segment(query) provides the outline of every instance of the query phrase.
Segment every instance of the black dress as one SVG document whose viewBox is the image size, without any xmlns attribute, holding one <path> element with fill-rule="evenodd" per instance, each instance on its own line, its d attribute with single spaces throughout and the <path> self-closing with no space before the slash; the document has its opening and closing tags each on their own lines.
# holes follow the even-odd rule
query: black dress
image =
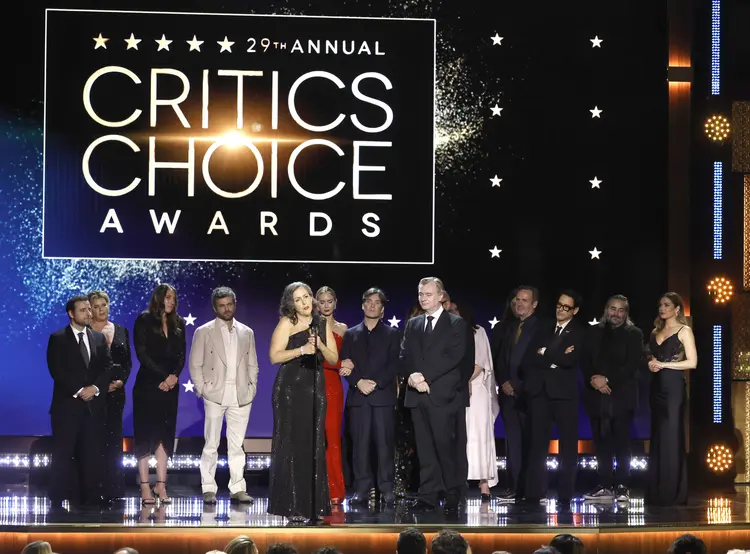
<svg viewBox="0 0 750 554">
<path fill-rule="evenodd" d="M 326 400 L 322 353 L 317 353 L 317 363 L 315 355 L 305 355 L 280 365 L 274 384 L 272 398 L 274 418 L 270 473 L 268 513 L 282 516 L 314 519 L 331 513 L 326 465 L 325 430 Z M 286 350 L 293 350 L 307 344 L 309 334 L 306 329 L 289 336 Z M 323 322 L 319 338 L 325 343 L 326 331 Z M 313 510 L 313 466 L 314 472 L 315 505 Z M 314 398 L 314 383 L 317 388 L 317 394 Z"/>
<path fill-rule="evenodd" d="M 139 459 L 154 453 L 159 444 L 162 444 L 168 456 L 172 455 L 175 437 L 177 412 L 179 393 L 179 385 L 166 392 L 159 389 L 159 385 L 171 374 L 179 376 L 185 364 L 186 352 L 185 323 L 180 317 L 177 330 L 170 330 L 167 337 L 163 333 L 160 320 L 147 312 L 142 312 L 134 323 L 134 344 L 137 357 L 141 363 L 133 390 L 134 445 L 135 453 Z"/>
<path fill-rule="evenodd" d="M 684 424 L 686 393 L 685 371 L 665 369 L 652 374 L 650 393 L 651 418 L 651 443 L 649 457 L 649 473 L 647 502 L 654 505 L 665 506 L 682 505 L 686 504 L 688 495 L 687 462 L 685 447 L 685 428 Z M 684 347 L 676 333 L 670 336 L 660 345 L 656 343 L 655 333 L 652 333 L 649 343 L 650 354 L 659 362 L 680 362 L 686 359 Z"/>
<path fill-rule="evenodd" d="M 107 394 L 107 412 L 105 426 L 104 451 L 104 460 L 105 473 L 104 490 L 105 496 L 112 498 L 120 498 L 124 496 L 124 478 L 122 462 L 123 453 L 122 448 L 123 437 L 122 422 L 123 411 L 126 400 L 126 396 L 124 387 L 131 372 L 132 361 L 129 334 L 127 328 L 117 324 L 113 324 L 115 330 L 110 349 L 111 356 L 113 361 L 112 376 L 112 381 L 119 380 L 123 382 L 123 386 Z"/>
</svg>

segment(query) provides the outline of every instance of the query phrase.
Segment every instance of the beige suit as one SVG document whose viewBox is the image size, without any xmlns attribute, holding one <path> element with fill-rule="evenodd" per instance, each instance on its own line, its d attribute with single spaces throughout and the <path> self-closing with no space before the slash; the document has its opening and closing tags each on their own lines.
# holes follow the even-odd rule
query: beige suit
<svg viewBox="0 0 750 554">
<path fill-rule="evenodd" d="M 204 429 L 205 443 L 201 458 L 201 476 L 203 492 L 217 492 L 215 476 L 222 423 L 225 417 L 230 477 L 229 489 L 232 494 L 246 490 L 244 471 L 246 459 L 243 447 L 252 401 L 256 395 L 259 369 L 253 330 L 234 319 L 232 333 L 227 330 L 226 323 L 217 318 L 196 329 L 193 336 L 189 362 L 190 375 L 195 387 L 196 395 L 204 399 L 205 422 Z M 234 355 L 233 367 L 227 366 L 232 356 L 228 356 L 227 346 Z"/>
</svg>

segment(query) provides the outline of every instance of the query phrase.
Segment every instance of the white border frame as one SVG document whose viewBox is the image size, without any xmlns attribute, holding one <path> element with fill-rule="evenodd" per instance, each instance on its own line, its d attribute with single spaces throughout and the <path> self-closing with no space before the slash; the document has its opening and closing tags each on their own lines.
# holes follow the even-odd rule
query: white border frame
<svg viewBox="0 0 750 554">
<path fill-rule="evenodd" d="M 327 264 L 420 265 L 435 265 L 436 209 L 436 177 L 435 173 L 436 159 L 436 80 L 437 62 L 436 58 L 437 40 L 437 20 L 433 18 L 397 18 L 377 17 L 302 15 L 217 13 L 117 10 L 83 9 L 46 8 L 45 14 L 44 56 L 43 161 L 42 246 L 42 259 L 131 261 L 197 262 L 234 263 L 287 263 L 312 264 L 323 263 Z M 46 170 L 46 154 L 47 88 L 48 16 L 49 12 L 114 13 L 156 15 L 219 16 L 242 17 L 265 17 L 319 19 L 339 19 L 405 21 L 425 21 L 433 23 L 433 114 L 432 118 L 433 132 L 432 151 L 433 155 L 432 174 L 432 224 L 431 261 L 396 261 L 312 260 L 247 260 L 144 258 L 117 258 L 45 256 L 44 243 L 45 232 Z"/>
</svg>

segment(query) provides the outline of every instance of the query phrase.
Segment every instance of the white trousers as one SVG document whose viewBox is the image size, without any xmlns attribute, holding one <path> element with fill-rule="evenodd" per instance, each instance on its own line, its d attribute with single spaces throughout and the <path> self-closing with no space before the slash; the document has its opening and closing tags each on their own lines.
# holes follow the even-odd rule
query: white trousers
<svg viewBox="0 0 750 554">
<path fill-rule="evenodd" d="M 205 422 L 204 427 L 205 444 L 202 452 L 200 465 L 202 492 L 217 492 L 215 474 L 218 458 L 218 449 L 223 421 L 226 417 L 226 431 L 228 451 L 228 462 L 230 473 L 229 490 L 231 494 L 247 490 L 244 478 L 244 471 L 246 463 L 246 457 L 243 446 L 251 409 L 251 404 L 242 407 L 238 406 L 236 385 L 227 383 L 222 404 L 217 404 L 204 399 Z"/>
</svg>

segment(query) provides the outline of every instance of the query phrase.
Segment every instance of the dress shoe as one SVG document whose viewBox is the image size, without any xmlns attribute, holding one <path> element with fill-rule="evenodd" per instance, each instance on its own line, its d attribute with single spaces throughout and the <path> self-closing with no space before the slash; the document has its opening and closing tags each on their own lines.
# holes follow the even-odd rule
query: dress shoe
<svg viewBox="0 0 750 554">
<path fill-rule="evenodd" d="M 423 500 L 419 499 L 410 503 L 412 504 L 407 505 L 411 510 L 416 511 L 431 511 L 435 510 L 435 505 L 429 503 Z"/>
<path fill-rule="evenodd" d="M 217 497 L 215 492 L 209 492 L 204 492 L 203 495 L 203 500 L 204 504 L 216 504 L 217 502 Z"/>
<path fill-rule="evenodd" d="M 238 491 L 238 492 L 231 494 L 231 502 L 236 503 L 251 504 L 254 502 L 254 498 L 248 495 L 246 491 Z"/>
<path fill-rule="evenodd" d="M 444 512 L 447 514 L 457 514 L 459 511 L 459 503 L 458 499 L 452 498 L 450 499 L 446 499 L 444 506 Z"/>
</svg>

